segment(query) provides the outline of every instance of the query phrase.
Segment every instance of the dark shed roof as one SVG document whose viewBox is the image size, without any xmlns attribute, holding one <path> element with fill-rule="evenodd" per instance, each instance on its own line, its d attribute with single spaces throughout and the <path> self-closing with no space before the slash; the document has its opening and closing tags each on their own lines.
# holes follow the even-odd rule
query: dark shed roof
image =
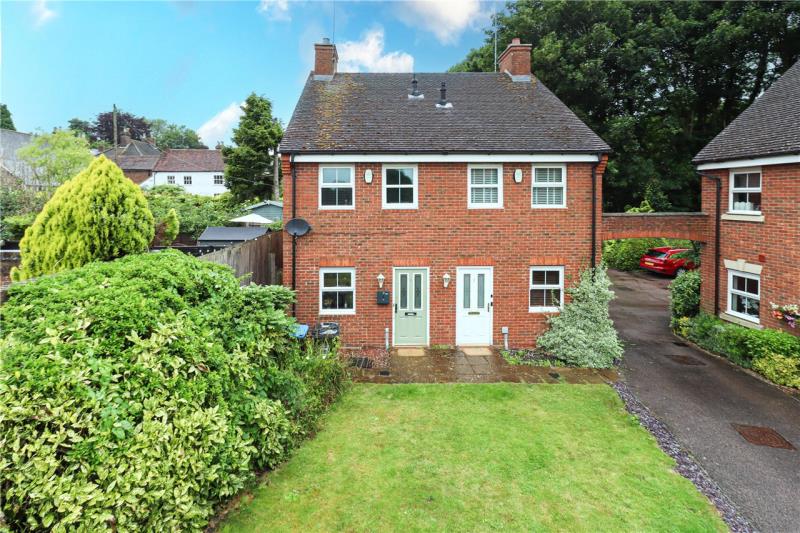
<svg viewBox="0 0 800 533">
<path fill-rule="evenodd" d="M 228 242 L 252 240 L 265 234 L 269 231 L 266 227 L 254 227 L 238 226 L 236 227 L 207 227 L 198 238 L 198 242 L 203 241 L 226 241 Z"/>
<path fill-rule="evenodd" d="M 800 153 L 800 61 L 798 61 L 777 80 L 751 105 L 744 111 L 694 157 L 693 163 L 701 163 L 779 155 L 783 154 Z"/>
<path fill-rule="evenodd" d="M 424 99 L 410 99 L 412 74 L 352 73 L 337 73 L 331 81 L 308 79 L 281 143 L 283 153 L 346 152 L 354 153 L 377 152 L 587 152 L 610 151 L 609 146 L 601 139 L 535 77 L 529 82 L 513 82 L 506 73 L 453 73 L 417 74 L 419 90 L 424 93 Z M 453 104 L 451 109 L 437 109 L 440 85 L 444 80 L 447 88 L 447 100 Z"/>
</svg>

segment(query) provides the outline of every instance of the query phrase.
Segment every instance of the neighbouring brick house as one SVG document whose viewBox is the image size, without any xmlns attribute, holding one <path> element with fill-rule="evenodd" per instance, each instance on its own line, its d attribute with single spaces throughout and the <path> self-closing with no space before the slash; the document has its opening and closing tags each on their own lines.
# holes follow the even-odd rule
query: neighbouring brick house
<svg viewBox="0 0 800 533">
<path fill-rule="evenodd" d="M 703 212 L 715 214 L 716 198 L 715 179 L 719 179 L 721 203 L 719 268 L 716 273 L 712 265 L 715 251 L 713 223 L 709 228 L 708 247 L 704 250 L 702 308 L 708 312 L 717 311 L 722 318 L 750 327 L 770 327 L 800 334 L 772 316 L 770 303 L 781 305 L 800 303 L 800 61 L 793 66 L 748 108 L 692 159 L 700 172 L 713 178 L 704 179 L 702 194 Z M 718 279 L 719 292 L 715 310 L 715 283 Z"/>
<path fill-rule="evenodd" d="M 530 47 L 515 39 L 499 58 L 499 73 L 441 73 L 425 74 L 339 73 L 335 45 L 325 42 L 316 45 L 315 69 L 308 79 L 281 144 L 286 219 L 304 218 L 313 229 L 303 237 L 284 239 L 284 279 L 297 290 L 296 315 L 300 322 L 338 321 L 346 344 L 383 345 L 386 331 L 391 345 L 501 345 L 506 330 L 512 345 L 529 347 L 546 327 L 546 318 L 561 307 L 564 291 L 600 252 L 601 181 L 610 148 L 530 72 Z"/>
<path fill-rule="evenodd" d="M 114 147 L 101 153 L 113 161 L 122 169 L 124 174 L 135 183 L 141 186 L 152 174 L 154 168 L 161 156 L 161 151 L 149 142 L 132 139 L 127 133 L 120 136 L 120 144 L 115 151 Z"/>
</svg>

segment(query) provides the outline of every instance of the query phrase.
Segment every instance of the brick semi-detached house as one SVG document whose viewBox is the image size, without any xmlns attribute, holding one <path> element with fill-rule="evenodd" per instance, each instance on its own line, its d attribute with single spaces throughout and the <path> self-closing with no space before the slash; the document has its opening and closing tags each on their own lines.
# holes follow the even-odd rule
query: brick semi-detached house
<svg viewBox="0 0 800 533">
<path fill-rule="evenodd" d="M 800 335 L 800 329 L 792 329 L 772 316 L 771 303 L 782 305 L 800 303 L 800 61 L 793 66 L 747 109 L 697 154 L 693 161 L 701 173 L 710 176 L 703 181 L 702 200 L 703 212 L 715 214 L 717 182 L 720 186 L 719 263 L 715 273 L 715 225 L 708 226 L 708 245 L 703 251 L 702 283 L 702 307 L 708 312 L 717 312 L 721 318 L 747 326 L 776 328 Z"/>
<path fill-rule="evenodd" d="M 564 288 L 598 257 L 600 247 L 601 181 L 610 148 L 530 72 L 530 47 L 515 39 L 500 56 L 498 73 L 339 73 L 335 45 L 325 42 L 315 45 L 315 68 L 308 79 L 281 144 L 286 219 L 303 218 L 311 227 L 309 234 L 285 240 L 284 279 L 297 290 L 296 316 L 300 322 L 340 322 L 345 344 L 383 345 L 386 332 L 391 345 L 500 345 L 506 332 L 512 345 L 532 345 L 545 328 L 547 316 L 558 311 L 565 298 Z"/>
</svg>

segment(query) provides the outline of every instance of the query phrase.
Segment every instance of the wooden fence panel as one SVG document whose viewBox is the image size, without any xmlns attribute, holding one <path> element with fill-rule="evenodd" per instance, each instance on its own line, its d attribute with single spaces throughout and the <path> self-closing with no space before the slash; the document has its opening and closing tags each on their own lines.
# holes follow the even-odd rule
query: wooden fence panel
<svg viewBox="0 0 800 533">
<path fill-rule="evenodd" d="M 252 274 L 248 279 L 243 280 L 243 284 L 255 283 L 262 285 L 278 285 L 282 283 L 282 268 L 283 264 L 282 251 L 282 232 L 270 232 L 256 239 L 221 249 L 198 257 L 199 259 L 229 266 L 233 268 L 237 276 Z"/>
</svg>

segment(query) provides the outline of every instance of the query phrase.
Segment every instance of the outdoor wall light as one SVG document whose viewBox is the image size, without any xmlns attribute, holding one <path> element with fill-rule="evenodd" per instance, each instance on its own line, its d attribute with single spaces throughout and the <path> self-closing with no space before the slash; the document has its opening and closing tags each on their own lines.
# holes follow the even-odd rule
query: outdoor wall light
<svg viewBox="0 0 800 533">
<path fill-rule="evenodd" d="M 443 275 L 443 284 L 444 288 L 447 288 L 450 282 L 451 278 L 448 272 Z"/>
<path fill-rule="evenodd" d="M 381 272 L 377 277 L 379 288 L 383 288 L 385 279 L 385 277 Z"/>
<path fill-rule="evenodd" d="M 514 172 L 514 181 L 517 183 L 521 183 L 523 177 L 522 173 L 522 169 L 517 168 Z"/>
<path fill-rule="evenodd" d="M 364 179 L 367 184 L 368 184 L 372 183 L 373 179 L 373 173 L 371 169 L 367 169 L 365 170 Z"/>
</svg>

